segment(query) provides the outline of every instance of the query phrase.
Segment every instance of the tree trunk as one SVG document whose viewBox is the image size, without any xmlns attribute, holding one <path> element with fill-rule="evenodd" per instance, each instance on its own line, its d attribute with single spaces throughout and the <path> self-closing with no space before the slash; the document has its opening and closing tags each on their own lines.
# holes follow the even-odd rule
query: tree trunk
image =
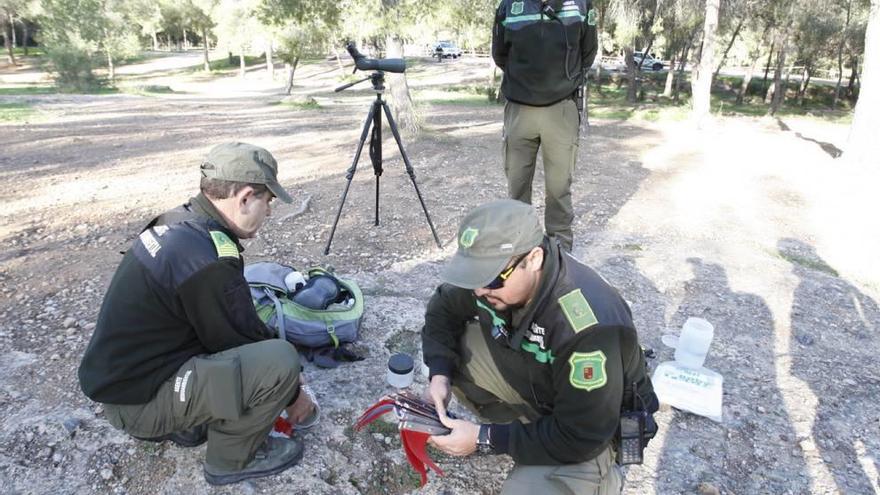
<svg viewBox="0 0 880 495">
<path fill-rule="evenodd" d="M 13 48 L 17 45 L 17 35 L 14 24 L 15 24 L 15 19 L 14 15 L 10 14 L 9 15 L 9 21 L 11 28 L 11 37 Z"/>
<path fill-rule="evenodd" d="M 631 104 L 635 104 L 637 100 L 637 79 L 638 75 L 633 56 L 633 49 L 628 44 L 624 49 L 624 55 L 628 80 L 627 97 L 626 101 Z"/>
<path fill-rule="evenodd" d="M 744 96 L 748 94 L 748 92 L 751 80 L 760 60 L 760 55 L 756 55 L 754 58 L 745 75 L 737 95 L 736 101 L 736 105 L 742 105 L 744 100 Z"/>
<path fill-rule="evenodd" d="M 273 40 L 270 36 L 266 52 L 266 56 L 267 74 L 270 81 L 274 81 L 275 69 L 274 71 L 273 48 Z"/>
<path fill-rule="evenodd" d="M 239 60 L 240 78 L 244 79 L 245 77 L 245 51 L 243 47 L 240 47 L 239 52 Z"/>
<path fill-rule="evenodd" d="M 209 45 L 207 27 L 202 27 L 203 47 L 203 67 L 205 72 L 210 72 L 211 68 L 210 66 L 209 53 Z"/>
<path fill-rule="evenodd" d="M 840 41 L 838 44 L 837 56 L 838 76 L 833 97 L 832 107 L 833 109 L 837 107 L 840 95 L 840 90 L 842 79 L 843 61 L 843 52 L 846 41 L 846 34 L 848 30 L 850 22 L 852 1 L 848 0 L 846 7 L 846 12 L 845 25 L 840 35 Z"/>
<path fill-rule="evenodd" d="M 725 50 L 722 57 L 720 62 L 717 67 L 713 75 L 713 82 L 717 77 L 720 71 L 723 67 L 725 63 L 730 50 L 741 30 L 744 24 L 745 20 L 745 15 L 740 20 L 736 27 L 732 37 Z"/>
<path fill-rule="evenodd" d="M 688 59 L 688 55 L 692 46 L 696 35 L 696 31 L 694 31 L 683 49 L 683 53 L 680 60 L 678 71 L 673 87 L 673 102 L 677 104 L 679 103 L 680 91 L 680 86 L 683 79 L 684 71 Z"/>
<path fill-rule="evenodd" d="M 108 65 L 108 76 L 111 81 L 113 81 L 115 77 L 115 67 L 113 62 L 113 58 L 111 52 L 107 49 L 106 53 Z"/>
<path fill-rule="evenodd" d="M 390 106 L 399 127 L 409 134 L 414 135 L 418 134 L 421 126 L 412 101 L 405 73 L 399 74 L 387 74 L 389 80 L 390 92 Z M 395 34 L 389 34 L 386 38 L 386 58 L 397 58 L 402 57 L 403 51 L 402 41 Z"/>
<path fill-rule="evenodd" d="M 335 34 L 333 34 L 331 40 L 333 52 L 337 63 L 338 68 L 341 74 L 345 74 L 345 70 L 340 54 L 338 47 L 339 43 L 338 39 Z"/>
<path fill-rule="evenodd" d="M 774 39 L 771 45 L 767 61 L 765 67 L 761 90 L 762 94 L 766 93 L 768 89 L 767 83 L 768 79 L 769 70 L 772 63 L 773 56 L 775 52 L 775 42 L 776 40 L 774 36 Z M 769 103 L 769 100 L 765 97 L 764 104 Z"/>
<path fill-rule="evenodd" d="M 292 64 L 287 64 L 288 75 L 286 88 L 285 89 L 285 94 L 289 96 L 293 88 L 294 74 L 296 69 L 299 61 L 299 57 L 295 57 Z"/>
<path fill-rule="evenodd" d="M 669 99 L 672 95 L 673 84 L 675 80 L 675 68 L 676 56 L 674 51 L 670 60 L 670 67 L 667 73 L 663 95 L 665 97 Z"/>
<path fill-rule="evenodd" d="M 847 97 L 851 100 L 855 99 L 854 98 L 855 85 L 856 81 L 858 72 L 858 56 L 854 54 L 851 58 L 851 74 L 849 80 L 847 91 Z"/>
<path fill-rule="evenodd" d="M 866 28 L 864 60 L 861 78 L 861 86 L 853 117 L 845 153 L 846 159 L 856 162 L 872 163 L 876 164 L 877 155 L 880 148 L 880 114 L 877 110 L 880 106 L 880 0 L 871 0 L 871 6 Z"/>
<path fill-rule="evenodd" d="M 28 57 L 29 34 L 28 20 L 22 20 L 23 36 L 22 44 L 23 50 L 23 55 Z"/>
<path fill-rule="evenodd" d="M 152 44 L 153 51 L 158 51 L 159 49 L 158 34 L 154 27 L 151 32 Z"/>
<path fill-rule="evenodd" d="M 780 48 L 777 55 L 776 66 L 774 77 L 773 92 L 769 111 L 770 115 L 775 115 L 783 103 L 785 97 L 786 87 L 784 87 L 783 74 L 785 67 L 786 50 L 784 37 L 781 33 L 778 42 Z"/>
<path fill-rule="evenodd" d="M 183 50 L 188 50 L 189 48 L 189 43 L 186 29 L 182 29 L 183 35 Z"/>
<path fill-rule="evenodd" d="M 4 37 L 4 43 L 7 50 L 7 54 L 8 62 L 13 65 L 17 65 L 14 54 L 14 48 L 12 42 L 12 37 L 11 33 L 12 29 L 12 25 L 10 21 L 12 15 L 10 15 L 3 21 L 6 27 L 6 31 Z"/>
<path fill-rule="evenodd" d="M 706 9 L 703 34 L 703 42 L 699 64 L 692 75 L 692 119 L 697 127 L 701 126 L 709 119 L 711 109 L 710 105 L 712 74 L 714 67 L 714 58 L 715 36 L 718 23 L 718 16 L 720 5 L 720 0 L 706 0 Z"/>
<path fill-rule="evenodd" d="M 805 95 L 811 76 L 809 65 L 805 65 L 802 74 L 797 96 L 797 103 L 800 107 L 804 105 Z"/>
</svg>

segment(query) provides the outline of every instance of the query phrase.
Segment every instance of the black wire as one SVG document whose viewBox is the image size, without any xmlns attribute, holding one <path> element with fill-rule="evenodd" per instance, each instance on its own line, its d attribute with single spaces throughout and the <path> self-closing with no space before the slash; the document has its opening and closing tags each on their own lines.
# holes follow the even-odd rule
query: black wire
<svg viewBox="0 0 880 495">
<path fill-rule="evenodd" d="M 552 6 L 547 3 L 546 2 L 540 11 L 549 18 L 558 22 L 562 28 L 566 46 L 566 50 L 564 66 L 565 66 L 565 75 L 568 80 L 573 81 L 578 78 L 581 74 L 579 73 L 572 76 L 570 70 L 570 65 L 569 61 L 570 55 L 573 50 L 567 34 L 567 29 L 564 23 L 555 12 Z"/>
</svg>

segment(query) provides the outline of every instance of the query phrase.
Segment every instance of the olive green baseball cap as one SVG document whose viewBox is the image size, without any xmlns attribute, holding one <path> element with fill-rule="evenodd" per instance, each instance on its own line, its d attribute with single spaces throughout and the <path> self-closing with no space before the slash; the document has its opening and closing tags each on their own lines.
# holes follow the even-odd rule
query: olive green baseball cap
<svg viewBox="0 0 880 495">
<path fill-rule="evenodd" d="M 512 257 L 525 253 L 542 243 L 544 235 L 537 212 L 531 205 L 516 200 L 504 199 L 484 204 L 471 211 L 461 222 L 458 232 L 458 249 L 441 274 L 441 279 L 450 284 L 467 289 L 476 289 L 487 285 L 502 272 Z"/>
<path fill-rule="evenodd" d="M 231 142 L 218 145 L 211 149 L 200 168 L 203 177 L 227 181 L 266 185 L 273 194 L 285 203 L 292 203 L 292 198 L 277 181 L 277 172 L 278 168 L 276 160 L 266 149 L 249 144 L 237 142 Z"/>
</svg>

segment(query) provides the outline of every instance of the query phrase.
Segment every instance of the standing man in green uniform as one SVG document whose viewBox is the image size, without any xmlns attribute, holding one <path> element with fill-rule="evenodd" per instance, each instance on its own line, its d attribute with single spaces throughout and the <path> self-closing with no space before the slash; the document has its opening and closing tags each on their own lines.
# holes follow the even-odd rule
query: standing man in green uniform
<svg viewBox="0 0 880 495">
<path fill-rule="evenodd" d="M 302 440 L 267 437 L 274 420 L 285 407 L 294 423 L 310 415 L 314 407 L 307 393 L 301 393 L 300 365 L 297 352 L 289 342 L 274 337 L 257 316 L 243 272 L 240 239 L 253 238 L 271 212 L 270 202 L 276 197 L 290 204 L 291 196 L 278 184 L 276 159 L 265 149 L 242 143 L 227 143 L 214 147 L 201 165 L 201 193 L 185 204 L 154 219 L 140 233 L 122 259 L 105 296 L 95 330 L 78 370 L 81 387 L 86 396 L 105 405 L 105 415 L 111 424 L 137 438 L 154 441 L 170 440 L 182 446 L 196 446 L 208 440 L 204 473 L 207 482 L 218 485 L 274 474 L 296 464 L 302 458 Z"/>
<path fill-rule="evenodd" d="M 571 251 L 573 213 L 571 186 L 579 142 L 579 133 L 583 110 L 583 88 L 587 71 L 593 63 L 597 50 L 596 13 L 589 0 L 502 0 L 497 10 L 493 27 L 492 48 L 493 59 L 504 74 L 501 90 L 507 100 L 504 113 L 503 146 L 503 161 L 511 198 L 530 203 L 538 149 L 542 150 L 545 178 L 545 224 L 547 233 L 557 237 L 565 250 Z"/>
<path fill-rule="evenodd" d="M 658 406 L 628 305 L 600 275 L 562 250 L 554 237 L 545 237 L 533 207 L 514 200 L 501 200 L 478 207 L 466 216 L 459 229 L 458 250 L 440 277 L 446 282 L 438 287 L 428 305 L 422 336 L 424 361 L 430 370 L 429 394 L 451 434 L 431 437 L 431 444 L 451 455 L 468 455 L 476 451 L 510 455 L 516 463 L 503 486 L 503 494 L 612 494 L 621 492 L 622 477 L 615 463 L 614 442 L 622 410 L 635 410 L 646 419 L 644 436 L 649 438 L 655 429 L 652 415 Z M 480 418 L 482 425 L 447 417 L 445 412 L 451 393 Z"/>
</svg>

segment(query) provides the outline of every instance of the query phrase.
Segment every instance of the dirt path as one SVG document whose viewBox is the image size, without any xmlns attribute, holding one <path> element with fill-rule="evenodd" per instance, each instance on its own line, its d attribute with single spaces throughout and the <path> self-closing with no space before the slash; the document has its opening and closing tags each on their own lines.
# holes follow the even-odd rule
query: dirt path
<svg viewBox="0 0 880 495">
<path fill-rule="evenodd" d="M 427 129 L 418 139 L 405 139 L 421 191 L 445 248 L 436 248 L 402 163 L 388 140 L 380 200 L 381 226 L 372 227 L 374 175 L 364 156 L 355 176 L 329 257 L 322 254 L 372 93 L 364 89 L 332 94 L 339 80 L 333 63 L 301 68 L 297 92 L 314 95 L 321 108 L 307 111 L 279 104 L 281 82 L 266 82 L 261 71 L 250 72 L 245 80 L 147 72 L 136 83 L 170 85 L 177 93 L 160 96 L 29 96 L 43 116 L 30 124 L 0 124 L 0 186 L 5 191 L 0 221 L 0 443 L 0 483 L 14 493 L 402 493 L 416 488 L 391 426 L 354 435 L 349 427 L 362 409 L 386 391 L 380 378 L 390 351 L 417 352 L 422 315 L 462 214 L 475 205 L 506 194 L 499 162 L 501 107 L 422 103 Z M 844 139 L 846 129 L 810 120 L 731 119 L 697 135 L 679 123 L 595 121 L 581 149 L 574 195 L 576 201 L 575 254 L 601 271 L 630 300 L 643 343 L 658 350 L 660 362 L 672 357 L 659 338 L 695 315 L 713 322 L 716 338 L 706 366 L 725 376 L 724 415 L 721 424 L 666 408 L 658 416 L 662 429 L 647 451 L 647 463 L 629 470 L 625 493 L 736 493 L 870 493 L 878 490 L 880 376 L 871 364 L 878 351 L 880 285 L 878 203 L 869 187 L 878 183 L 877 171 L 848 166 L 829 155 Z M 248 260 L 279 259 L 297 266 L 330 263 L 360 282 L 368 298 L 360 349 L 368 359 L 333 370 L 306 369 L 327 414 L 317 431 L 305 434 L 308 453 L 302 465 L 272 478 L 214 491 L 201 478 L 202 451 L 136 442 L 107 425 L 100 408 L 79 393 L 75 371 L 119 255 L 146 220 L 195 193 L 198 161 L 213 144 L 234 139 L 264 145 L 280 159 L 282 183 L 294 191 L 295 205 L 278 207 L 261 235 L 247 246 Z M 460 459 L 438 457 L 448 476 L 434 479 L 419 493 L 495 493 L 510 462 L 500 457 Z M 425 96 L 444 86 L 482 81 L 485 60 L 426 65 L 410 71 L 411 85 Z M 309 207 L 303 215 L 293 214 L 307 198 Z M 544 202 L 538 186 L 536 204 Z"/>
</svg>

